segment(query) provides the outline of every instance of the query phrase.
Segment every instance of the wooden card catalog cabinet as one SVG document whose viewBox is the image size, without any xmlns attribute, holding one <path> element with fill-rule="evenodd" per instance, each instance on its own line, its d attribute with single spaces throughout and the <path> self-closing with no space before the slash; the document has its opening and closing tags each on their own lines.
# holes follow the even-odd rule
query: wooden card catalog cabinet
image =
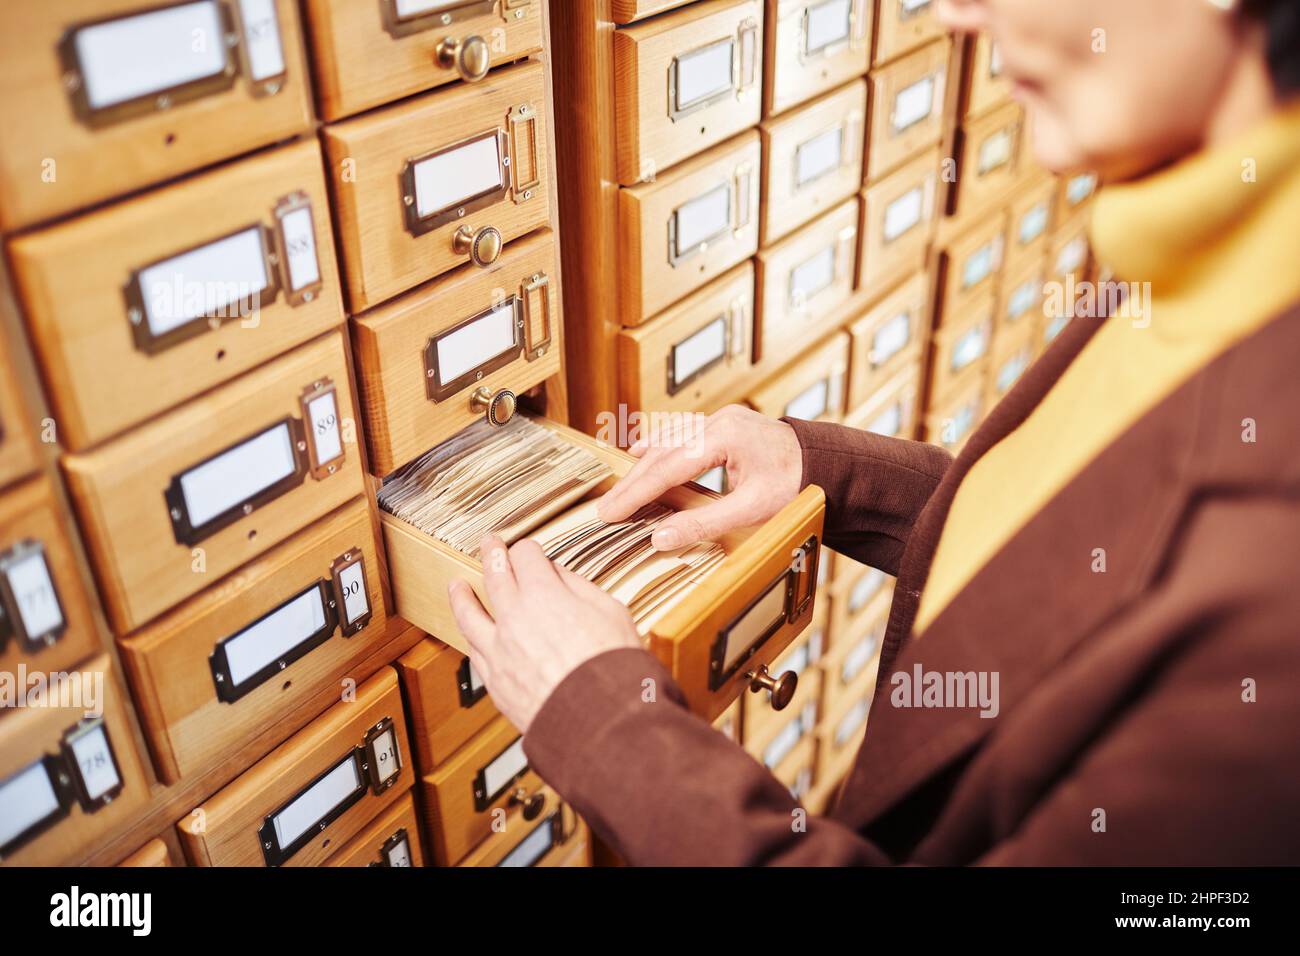
<svg viewBox="0 0 1300 956">
<path fill-rule="evenodd" d="M 843 319 L 839 312 L 851 297 L 854 289 L 858 244 L 859 206 L 856 196 L 773 246 L 761 250 L 756 258 L 756 284 L 758 291 L 758 320 L 756 324 L 755 360 L 770 363 L 771 359 L 794 353 L 804 343 L 816 340 L 821 333 L 841 324 Z"/>
<path fill-rule="evenodd" d="M 611 16 L 614 23 L 621 24 L 627 24 L 689 4 L 693 0 L 611 0 Z"/>
<path fill-rule="evenodd" d="M 0 718 L 0 863 L 18 866 L 78 864 L 131 819 L 149 800 L 148 783 L 131 733 L 126 703 L 107 656 L 100 656 L 69 672 L 59 674 L 59 683 L 46 686 L 46 701 L 29 703 Z"/>
<path fill-rule="evenodd" d="M 402 682 L 409 710 L 416 761 L 421 771 L 427 772 L 439 766 L 498 715 L 482 680 L 465 654 L 432 637 L 427 637 L 394 663 Z"/>
<path fill-rule="evenodd" d="M 873 703 L 875 688 L 871 687 L 860 695 L 852 697 L 841 704 L 841 710 L 828 711 L 817 732 L 819 740 L 819 779 L 838 781 L 846 777 L 853 767 L 866 730 L 869 713 Z"/>
<path fill-rule="evenodd" d="M 870 0 L 766 0 L 768 31 L 765 54 L 764 115 L 775 115 L 866 72 L 870 61 L 872 8 Z"/>
<path fill-rule="evenodd" d="M 455 865 L 462 867 L 555 867 L 568 865 L 572 852 L 586 837 L 586 829 L 568 804 L 562 804 L 550 789 L 543 786 L 541 790 L 550 809 L 544 816 L 531 820 L 524 819 L 521 813 L 507 818 L 504 829 L 493 833 Z"/>
<path fill-rule="evenodd" d="M 330 867 L 367 867 L 398 868 L 421 867 L 425 865 L 421 846 L 418 817 L 413 796 L 408 790 L 398 801 L 375 817 L 365 828 L 325 861 L 324 865 Z"/>
<path fill-rule="evenodd" d="M 1024 113 L 1018 104 L 1010 103 L 976 120 L 968 121 L 962 132 L 957 187 L 954 191 L 954 212 L 978 214 L 980 210 L 999 201 L 1020 175 L 1019 161 Z"/>
<path fill-rule="evenodd" d="M 847 380 L 850 351 L 850 336 L 846 333 L 838 333 L 776 374 L 750 395 L 749 404 L 763 414 L 773 417 L 788 417 L 814 421 L 840 421 L 846 410 Z"/>
<path fill-rule="evenodd" d="M 74 551 L 48 479 L 41 475 L 0 494 L 0 670 L 14 675 L 21 663 L 30 669 L 48 672 L 67 670 L 100 648 L 90 600 L 83 587 Z"/>
<path fill-rule="evenodd" d="M 457 80 L 480 82 L 491 68 L 523 58 L 542 49 L 542 0 L 305 0 L 306 15 L 312 29 L 317 88 L 322 118 L 330 121 Z"/>
<path fill-rule="evenodd" d="M 944 31 L 935 14 L 936 0 L 876 0 L 877 5 L 873 65 L 881 65 L 942 36 Z"/>
<path fill-rule="evenodd" d="M 856 193 L 861 184 L 866 110 L 866 82 L 858 80 L 800 109 L 764 122 L 760 129 L 763 142 L 763 163 L 762 244 L 769 245 Z"/>
<path fill-rule="evenodd" d="M 354 700 L 341 700 L 296 735 L 177 823 L 181 842 L 192 863 L 203 866 L 309 866 L 321 864 L 409 790 L 413 780 L 400 691 L 395 673 L 385 668 L 356 688 Z"/>
<path fill-rule="evenodd" d="M 355 412 L 342 338 L 336 332 L 309 344 L 175 410 L 93 452 L 63 457 L 63 466 L 96 569 L 110 622 L 119 636 L 130 632 L 364 491 L 354 432 Z"/>
<path fill-rule="evenodd" d="M 1004 73 L 999 49 L 986 32 L 966 40 L 967 47 L 964 76 L 965 88 L 963 98 L 965 105 L 964 116 L 969 119 L 982 115 L 1007 102 L 1011 92 L 1011 81 Z"/>
<path fill-rule="evenodd" d="M 895 579 L 881 570 L 846 558 L 832 587 L 830 598 L 829 644 L 830 652 L 827 659 L 842 657 L 846 647 L 846 641 L 854 639 L 867 625 L 887 617 L 891 603 Z"/>
<path fill-rule="evenodd" d="M 618 182 L 626 185 L 653 180 L 672 165 L 757 123 L 761 114 L 762 9 L 758 0 L 712 0 L 615 32 L 613 46 L 617 133 L 616 156 Z"/>
<path fill-rule="evenodd" d="M 18 377 L 6 348 L 0 348 L 0 489 L 34 473 L 39 465 L 33 430 L 36 423 L 30 418 L 20 393 Z"/>
<path fill-rule="evenodd" d="M 717 716 L 806 625 L 812 614 L 817 550 L 824 511 L 824 497 L 818 488 L 809 488 L 762 527 L 731 532 L 717 540 L 727 555 L 648 628 L 647 646 L 680 683 L 693 711 L 710 720 Z M 469 581 L 486 605 L 480 562 L 394 515 L 381 514 L 397 615 L 467 654 L 469 647 L 452 616 L 445 587 L 453 577 Z M 604 492 L 616 477 L 625 475 L 635 461 L 630 455 L 568 427 L 540 418 L 530 419 L 609 466 L 613 475 L 591 489 L 588 498 Z M 699 487 L 684 486 L 666 492 L 659 500 L 678 510 L 700 506 L 717 496 Z"/>
<path fill-rule="evenodd" d="M 0 144 L 0 226 L 7 230 L 35 223 L 303 132 L 311 122 L 311 99 L 296 3 L 289 0 L 68 0 L 55 4 L 39 0 L 8 0 L 0 45 L 0 124 L 6 134 Z"/>
<path fill-rule="evenodd" d="M 381 478 L 486 415 L 499 424 L 512 417 L 517 396 L 560 372 L 563 346 L 555 276 L 558 253 L 553 233 L 545 229 L 511 244 L 486 270 L 467 265 L 439 280 L 369 312 L 351 323 L 372 471 Z"/>
<path fill-rule="evenodd" d="M 838 713 L 851 706 L 850 702 L 871 694 L 877 679 L 880 652 L 883 645 L 890 601 L 873 606 L 873 614 L 866 616 L 850 631 L 841 634 L 832 652 L 823 663 L 823 700 L 826 713 Z"/>
<path fill-rule="evenodd" d="M 945 38 L 913 52 L 886 66 L 874 69 L 871 74 L 871 113 L 869 139 L 867 149 L 867 182 L 873 182 L 922 150 L 939 142 L 943 132 L 943 121 L 951 43 Z"/>
<path fill-rule="evenodd" d="M 467 261 L 486 268 L 500 255 L 503 244 L 549 222 L 545 66 L 530 62 L 494 72 L 481 83 L 442 90 L 324 129 L 323 139 L 331 170 L 350 311 L 359 312 Z"/>
<path fill-rule="evenodd" d="M 852 344 L 851 376 L 848 403 L 850 409 L 857 410 L 902 368 L 919 366 L 928 331 L 929 307 L 929 275 L 922 273 L 911 277 L 855 322 L 851 328 Z"/>
<path fill-rule="evenodd" d="M 754 268 L 748 260 L 643 325 L 620 332 L 618 339 L 620 401 L 632 410 L 698 412 L 710 413 L 725 403 L 738 398 L 751 369 L 754 316 Z"/>
<path fill-rule="evenodd" d="M 754 254 L 758 247 L 760 148 L 758 133 L 750 131 L 677 167 L 653 181 L 619 191 L 620 317 L 624 326 L 635 326 Z"/>
<path fill-rule="evenodd" d="M 1088 222 L 1086 218 L 1080 218 L 1059 228 L 1051 240 L 1048 262 L 1050 272 L 1053 279 L 1063 282 L 1072 277 L 1076 284 L 1084 279 L 1090 260 L 1090 249 L 1088 239 Z"/>
<path fill-rule="evenodd" d="M 221 759 L 237 754 L 247 762 L 259 758 L 290 735 L 276 717 L 312 705 L 324 706 L 352 667 L 384 642 L 386 621 L 377 560 L 377 532 L 364 499 L 359 499 L 313 525 L 119 644 L 160 778 L 169 783 L 204 772 Z"/>
<path fill-rule="evenodd" d="M 919 272 L 924 269 L 929 246 L 938 220 L 937 197 L 941 157 L 938 150 L 931 150 L 916 158 L 863 191 L 863 240 L 860 247 L 859 288 L 873 297 L 897 284 L 899 277 Z"/>
<path fill-rule="evenodd" d="M 182 402 L 340 324 L 343 320 L 327 197 L 317 145 L 302 143 L 265 154 L 14 240 L 10 247 L 15 275 L 37 351 L 45 371 L 63 442 L 71 450 L 83 449 Z"/>
</svg>

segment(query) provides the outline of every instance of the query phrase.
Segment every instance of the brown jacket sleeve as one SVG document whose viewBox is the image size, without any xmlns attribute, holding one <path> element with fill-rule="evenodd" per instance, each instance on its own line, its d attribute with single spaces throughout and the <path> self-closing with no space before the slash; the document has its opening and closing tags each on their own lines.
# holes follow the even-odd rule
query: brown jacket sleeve
<svg viewBox="0 0 1300 956">
<path fill-rule="evenodd" d="M 889 861 L 869 843 L 839 823 L 801 811 L 790 793 L 760 763 L 684 707 L 684 696 L 666 669 L 645 650 L 621 649 L 602 654 L 570 674 L 552 694 L 534 720 L 525 739 L 525 750 L 534 769 L 630 864 L 644 866 L 860 865 L 883 864 Z"/>
<path fill-rule="evenodd" d="M 953 457 L 941 447 L 921 442 L 899 439 L 834 424 L 782 419 L 795 430 L 803 452 L 802 485 L 816 484 L 824 490 L 827 499 L 825 537 L 827 546 L 871 566 L 895 575 L 912 526 L 951 463 Z"/>
</svg>

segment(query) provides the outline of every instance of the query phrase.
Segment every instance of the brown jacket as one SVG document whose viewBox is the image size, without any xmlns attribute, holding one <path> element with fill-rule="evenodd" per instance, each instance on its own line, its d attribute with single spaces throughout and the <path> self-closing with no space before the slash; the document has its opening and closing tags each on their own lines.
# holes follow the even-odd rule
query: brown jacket
<svg viewBox="0 0 1300 956">
<path fill-rule="evenodd" d="M 1097 329 L 1101 320 L 1076 319 L 979 428 L 955 461 L 936 448 L 829 425 L 793 422 L 804 450 L 804 479 L 827 492 L 827 544 L 898 576 L 867 737 L 833 814 L 798 827 L 793 797 L 759 763 L 682 707 L 680 690 L 650 655 L 630 649 L 605 653 L 568 676 L 537 715 L 524 744 L 533 765 L 629 863 L 645 865 L 1255 864 L 1300 864 L 1300 308 L 1267 325 L 1194 376 L 1104 451 L 999 551 L 914 642 L 908 636 L 953 493 L 974 461 L 1025 418 Z M 918 665 L 936 672 L 998 671 L 1001 712 L 990 720 L 973 708 L 904 709 L 891 705 L 891 675 Z M 642 702 L 644 678 L 658 681 L 658 702 Z M 1106 572 L 1093 572 L 1095 548 L 1106 550 Z M 1257 441 L 1242 440 L 1252 418 Z"/>
</svg>

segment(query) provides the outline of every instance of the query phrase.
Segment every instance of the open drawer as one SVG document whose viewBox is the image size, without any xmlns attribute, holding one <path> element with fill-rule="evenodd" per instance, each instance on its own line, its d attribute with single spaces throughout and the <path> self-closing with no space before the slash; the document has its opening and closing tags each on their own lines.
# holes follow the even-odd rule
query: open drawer
<svg viewBox="0 0 1300 956">
<path fill-rule="evenodd" d="M 811 486 L 763 527 L 733 532 L 719 540 L 726 556 L 648 629 L 647 647 L 672 673 L 686 694 L 693 711 L 712 721 L 748 686 L 758 690 L 786 681 L 774 696 L 777 703 L 787 702 L 794 682 L 783 675 L 768 675 L 766 668 L 812 619 L 818 555 L 824 514 L 824 494 Z M 446 589 L 451 578 L 466 578 L 486 603 L 479 560 L 454 549 L 391 513 L 383 512 L 382 521 L 397 615 L 465 653 L 469 648 L 451 614 Z M 635 462 L 632 457 L 593 438 L 544 418 L 531 419 L 608 465 L 613 474 L 586 493 L 587 500 L 601 494 Z M 659 500 L 679 510 L 701 505 L 717 495 L 695 485 L 673 489 Z"/>
</svg>

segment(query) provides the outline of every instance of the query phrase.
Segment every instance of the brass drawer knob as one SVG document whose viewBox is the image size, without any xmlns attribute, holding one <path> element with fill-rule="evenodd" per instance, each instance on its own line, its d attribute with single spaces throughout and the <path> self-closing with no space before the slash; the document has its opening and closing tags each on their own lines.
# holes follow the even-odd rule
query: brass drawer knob
<svg viewBox="0 0 1300 956">
<path fill-rule="evenodd" d="M 464 38 L 447 37 L 441 40 L 436 48 L 435 55 L 437 65 L 445 69 L 455 68 L 461 78 L 467 81 L 479 81 L 487 75 L 490 65 L 490 48 L 482 36 L 472 35 Z"/>
<path fill-rule="evenodd" d="M 503 239 L 499 230 L 491 226 L 484 227 L 476 232 L 467 225 L 461 225 L 452 236 L 452 250 L 459 255 L 468 255 L 475 265 L 484 268 L 496 262 L 503 248 Z"/>
<path fill-rule="evenodd" d="M 470 396 L 470 405 L 472 410 L 484 412 L 486 421 L 495 426 L 502 426 L 511 420 L 517 408 L 517 397 L 513 391 L 503 388 L 494 393 L 486 386 L 478 386 Z"/>
<path fill-rule="evenodd" d="M 750 680 L 750 689 L 754 694 L 766 689 L 771 695 L 771 705 L 773 710 L 780 711 L 785 709 L 793 698 L 797 688 L 798 676 L 795 671 L 788 671 L 778 676 L 772 676 L 764 663 L 756 671 L 747 675 Z"/>
<path fill-rule="evenodd" d="M 509 805 L 522 807 L 523 818 L 527 821 L 531 821 L 537 818 L 542 812 L 546 803 L 545 795 L 540 792 L 529 794 L 526 788 L 520 787 L 513 791 L 509 800 Z"/>
</svg>

